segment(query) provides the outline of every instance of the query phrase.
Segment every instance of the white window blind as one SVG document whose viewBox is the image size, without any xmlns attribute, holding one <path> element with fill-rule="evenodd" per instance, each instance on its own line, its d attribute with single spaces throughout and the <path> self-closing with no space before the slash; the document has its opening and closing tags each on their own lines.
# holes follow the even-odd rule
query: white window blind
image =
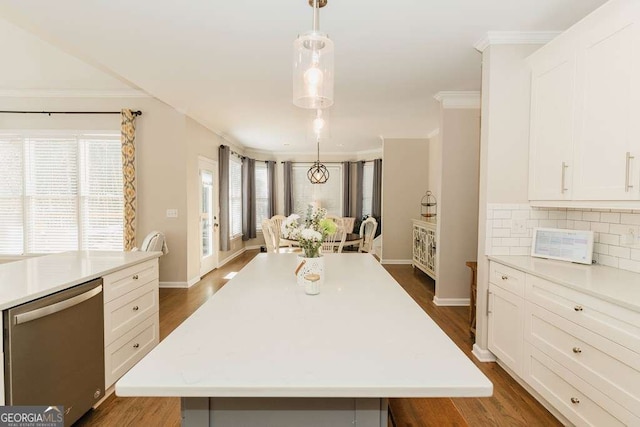
<svg viewBox="0 0 640 427">
<path fill-rule="evenodd" d="M 0 176 L 8 185 L 0 185 L 0 253 L 9 254 L 56 252 L 70 250 L 123 250 L 123 207 L 120 139 L 118 134 L 93 137 L 69 132 L 55 137 L 25 136 L 10 138 L 0 136 Z"/>
<path fill-rule="evenodd" d="M 23 144 L 20 138 L 3 137 L 0 142 L 0 254 L 23 254 L 24 240 L 23 213 Z"/>
<path fill-rule="evenodd" d="M 229 218 L 230 222 L 229 227 L 231 234 L 231 238 L 236 237 L 242 234 L 242 167 L 241 160 L 235 156 L 231 156 L 229 164 Z"/>
<path fill-rule="evenodd" d="M 267 165 L 263 162 L 256 162 L 255 167 L 255 183 L 256 203 L 255 207 L 256 209 L 256 229 L 261 231 L 262 221 L 269 217 L 269 208 L 268 204 L 269 200 L 269 193 L 267 173 Z"/>
<path fill-rule="evenodd" d="M 363 199 L 362 203 L 363 209 L 363 216 L 372 214 L 372 207 L 373 185 L 373 163 L 371 162 L 365 164 L 363 170 Z"/>
<path fill-rule="evenodd" d="M 308 205 L 312 202 L 318 203 L 321 207 L 327 209 L 327 213 L 331 215 L 342 216 L 342 195 L 343 187 L 342 183 L 343 177 L 342 168 L 341 164 L 326 165 L 330 175 L 329 180 L 324 184 L 312 184 L 307 177 L 307 172 L 312 164 L 294 164 L 292 176 L 293 184 L 293 211 L 303 217 L 306 215 Z"/>
</svg>

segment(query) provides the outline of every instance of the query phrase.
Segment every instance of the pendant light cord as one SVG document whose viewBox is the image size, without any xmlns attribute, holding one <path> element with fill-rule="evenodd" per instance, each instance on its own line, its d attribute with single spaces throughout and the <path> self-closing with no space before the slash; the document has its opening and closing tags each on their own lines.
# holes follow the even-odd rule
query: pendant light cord
<svg viewBox="0 0 640 427">
<path fill-rule="evenodd" d="M 318 31 L 319 29 L 319 14 L 318 1 L 320 0 L 313 0 L 313 31 L 314 33 Z"/>
</svg>

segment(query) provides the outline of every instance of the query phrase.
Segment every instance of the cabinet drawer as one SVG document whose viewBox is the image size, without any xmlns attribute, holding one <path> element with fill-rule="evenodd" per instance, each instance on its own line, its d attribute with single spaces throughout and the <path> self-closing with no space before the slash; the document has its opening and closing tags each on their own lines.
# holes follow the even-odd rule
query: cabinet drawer
<svg viewBox="0 0 640 427">
<path fill-rule="evenodd" d="M 527 302 L 525 324 L 525 338 L 533 345 L 546 353 L 550 357 L 576 374 L 591 385 L 636 414 L 640 416 L 640 355 L 601 336 L 583 328 L 532 303 Z"/>
<path fill-rule="evenodd" d="M 104 309 L 105 329 L 104 339 L 106 346 L 132 328 L 143 319 L 148 317 L 153 313 L 157 313 L 159 309 L 158 298 L 158 285 L 157 281 L 153 281 L 130 292 L 125 295 L 106 304 Z"/>
<path fill-rule="evenodd" d="M 105 303 L 121 296 L 129 292 L 134 289 L 159 278 L 158 271 L 158 259 L 153 259 L 124 269 L 105 276 L 103 277 L 104 299 Z"/>
<path fill-rule="evenodd" d="M 640 354 L 640 313 L 619 306 L 590 296 L 534 276 L 527 275 L 526 286 L 526 299 L 546 309 L 587 329 L 603 336 L 635 352 Z"/>
<path fill-rule="evenodd" d="M 553 360 L 529 343 L 525 343 L 525 380 L 570 421 L 576 425 L 603 426 L 611 427 L 618 426 L 637 426 L 640 420 L 604 394 L 586 383 L 580 378 Z"/>
<path fill-rule="evenodd" d="M 489 278 L 490 282 L 521 297 L 524 297 L 525 279 L 525 273 L 523 272 L 509 267 L 492 261 L 490 264 L 490 276 Z"/>
<path fill-rule="evenodd" d="M 154 347 L 159 343 L 159 323 L 158 314 L 155 313 L 138 324 L 136 327 L 106 347 L 105 354 L 105 389 L 107 389 L 112 385 Z"/>
</svg>

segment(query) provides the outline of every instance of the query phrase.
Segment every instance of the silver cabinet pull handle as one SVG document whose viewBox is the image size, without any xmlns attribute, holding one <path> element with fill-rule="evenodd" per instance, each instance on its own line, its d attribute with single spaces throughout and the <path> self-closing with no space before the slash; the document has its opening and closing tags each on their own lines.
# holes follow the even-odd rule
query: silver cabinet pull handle
<svg viewBox="0 0 640 427">
<path fill-rule="evenodd" d="M 578 398 L 574 397 L 571 398 L 571 403 L 575 404 L 579 404 L 580 402 L 580 400 Z"/>
<path fill-rule="evenodd" d="M 134 349 L 135 347 L 135 349 L 139 348 L 139 343 L 135 343 L 133 346 Z"/>
<path fill-rule="evenodd" d="M 508 278 L 508 276 L 504 275 L 502 275 L 501 278 L 503 280 L 507 280 Z"/>
<path fill-rule="evenodd" d="M 491 302 L 491 300 L 492 292 L 488 290 L 487 293 L 487 313 L 486 311 L 487 316 L 492 313 Z"/>
<path fill-rule="evenodd" d="M 135 305 L 137 306 L 135 306 L 131 309 L 133 309 L 133 311 L 138 311 L 139 310 L 139 306 Z"/>
<path fill-rule="evenodd" d="M 567 162 L 562 162 L 561 182 L 561 193 L 563 193 L 566 191 L 568 191 L 568 187 L 567 189 L 565 183 L 566 179 L 566 170 L 569 166 L 565 163 Z"/>
<path fill-rule="evenodd" d="M 626 152 L 626 163 L 625 184 L 625 192 L 630 192 L 628 191 L 634 187 L 632 186 L 630 182 L 631 178 L 630 176 L 631 170 L 630 163 L 632 162 L 630 161 L 634 159 L 634 155 L 633 157 L 630 152 Z"/>
<path fill-rule="evenodd" d="M 137 274 L 133 276 L 132 279 L 134 280 L 138 280 L 139 276 Z"/>
<path fill-rule="evenodd" d="M 573 353 L 578 354 L 580 354 L 582 352 L 581 348 L 577 347 L 575 347 L 572 349 Z"/>
<path fill-rule="evenodd" d="M 580 312 L 583 311 L 583 307 L 579 305 L 578 305 L 574 307 L 574 309 L 576 312 Z"/>
</svg>

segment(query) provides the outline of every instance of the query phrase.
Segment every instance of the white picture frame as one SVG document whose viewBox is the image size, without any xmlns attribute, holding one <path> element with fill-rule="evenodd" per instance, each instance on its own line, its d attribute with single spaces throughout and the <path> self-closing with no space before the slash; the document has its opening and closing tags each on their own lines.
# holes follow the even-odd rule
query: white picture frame
<svg viewBox="0 0 640 427">
<path fill-rule="evenodd" d="M 583 264 L 591 265 L 593 258 L 593 242 L 594 238 L 593 231 L 546 228 L 534 228 L 531 250 L 531 256 L 541 258 L 565 261 Z"/>
</svg>

